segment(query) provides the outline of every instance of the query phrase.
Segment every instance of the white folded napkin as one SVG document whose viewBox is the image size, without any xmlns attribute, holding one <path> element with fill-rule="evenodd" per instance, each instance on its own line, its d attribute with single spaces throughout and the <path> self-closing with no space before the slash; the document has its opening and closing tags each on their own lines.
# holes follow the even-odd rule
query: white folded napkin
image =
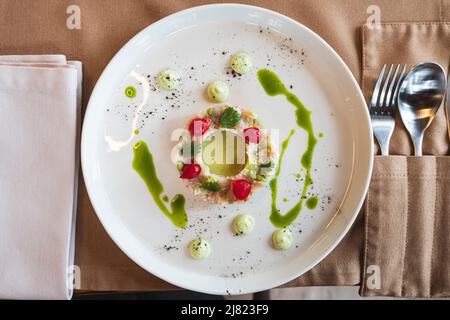
<svg viewBox="0 0 450 320">
<path fill-rule="evenodd" d="M 79 123 L 81 104 L 81 62 L 67 62 L 63 55 L 45 55 L 43 56 L 0 56 L 0 299 L 70 299 L 72 295 L 72 273 L 74 261 L 74 243 L 78 174 L 78 151 Z"/>
</svg>

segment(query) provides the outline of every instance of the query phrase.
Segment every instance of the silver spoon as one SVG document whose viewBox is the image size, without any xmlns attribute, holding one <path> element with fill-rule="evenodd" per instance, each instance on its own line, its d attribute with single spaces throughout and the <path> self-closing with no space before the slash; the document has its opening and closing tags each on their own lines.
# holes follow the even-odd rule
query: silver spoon
<svg viewBox="0 0 450 320">
<path fill-rule="evenodd" d="M 446 90 L 446 79 L 444 70 L 440 65 L 433 62 L 423 62 L 414 67 L 404 80 L 400 88 L 398 98 L 398 108 L 403 122 L 410 135 L 414 145 L 416 156 L 422 156 L 422 144 L 424 133 L 431 123 L 435 115 L 442 103 Z"/>
</svg>

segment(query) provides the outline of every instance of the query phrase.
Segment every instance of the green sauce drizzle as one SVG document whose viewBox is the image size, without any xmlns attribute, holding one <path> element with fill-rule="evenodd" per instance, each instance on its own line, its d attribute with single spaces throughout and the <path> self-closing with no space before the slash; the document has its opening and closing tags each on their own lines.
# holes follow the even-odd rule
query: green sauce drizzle
<svg viewBox="0 0 450 320">
<path fill-rule="evenodd" d="M 137 94 L 137 92 L 136 88 L 132 86 L 129 86 L 125 88 L 125 95 L 129 98 L 135 98 Z"/>
<path fill-rule="evenodd" d="M 175 195 L 173 199 L 170 202 L 171 210 L 170 212 L 164 203 L 164 199 L 168 196 L 161 196 L 164 191 L 163 185 L 158 178 L 156 173 L 156 169 L 154 164 L 153 157 L 146 143 L 142 141 L 139 141 L 134 144 L 133 150 L 134 156 L 132 162 L 132 167 L 144 181 L 154 201 L 159 208 L 172 222 L 176 226 L 183 229 L 186 225 L 188 220 L 185 208 L 185 199 L 183 195 L 179 194 Z"/>
<path fill-rule="evenodd" d="M 301 165 L 306 171 L 305 180 L 300 200 L 286 213 L 282 215 L 277 207 L 277 186 L 278 178 L 281 168 L 282 159 L 291 138 L 294 133 L 293 129 L 287 139 L 282 144 L 282 148 L 275 176 L 270 182 L 270 186 L 272 193 L 272 208 L 270 218 L 273 225 L 279 228 L 283 228 L 288 226 L 296 219 L 302 208 L 304 199 L 306 195 L 308 188 L 313 182 L 311 178 L 311 173 L 312 159 L 317 140 L 315 136 L 311 119 L 311 112 L 301 102 L 296 95 L 287 90 L 285 86 L 278 76 L 273 72 L 267 69 L 262 69 L 258 71 L 258 78 L 265 91 L 269 96 L 284 95 L 288 101 L 296 108 L 295 112 L 297 125 L 308 133 L 308 143 L 307 148 L 301 159 Z"/>
<path fill-rule="evenodd" d="M 318 198 L 317 196 L 313 196 L 313 197 L 308 198 L 306 202 L 306 205 L 308 209 L 312 210 L 316 208 L 318 203 Z"/>
</svg>

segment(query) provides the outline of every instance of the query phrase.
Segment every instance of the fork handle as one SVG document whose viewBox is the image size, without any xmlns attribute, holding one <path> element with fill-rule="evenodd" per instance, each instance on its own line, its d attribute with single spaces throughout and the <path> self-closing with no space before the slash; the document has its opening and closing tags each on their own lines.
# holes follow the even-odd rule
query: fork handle
<svg viewBox="0 0 450 320">
<path fill-rule="evenodd" d="M 389 148 L 390 140 L 392 133 L 387 131 L 380 131 L 375 134 L 375 137 L 380 147 L 381 153 L 384 157 L 385 156 L 389 155 Z"/>
</svg>

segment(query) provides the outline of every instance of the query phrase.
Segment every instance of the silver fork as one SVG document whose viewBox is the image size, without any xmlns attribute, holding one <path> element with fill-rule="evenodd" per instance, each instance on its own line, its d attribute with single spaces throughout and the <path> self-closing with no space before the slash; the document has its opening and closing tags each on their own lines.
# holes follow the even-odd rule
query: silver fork
<svg viewBox="0 0 450 320">
<path fill-rule="evenodd" d="M 407 65 L 404 65 L 399 76 L 397 77 L 400 67 L 400 63 L 396 67 L 393 76 L 392 75 L 395 65 L 391 64 L 385 78 L 386 64 L 384 64 L 379 74 L 370 103 L 369 110 L 374 134 L 380 146 L 382 155 L 389 155 L 389 144 L 395 125 L 395 112 L 397 104 L 398 91 L 400 86 L 406 75 Z"/>
</svg>

